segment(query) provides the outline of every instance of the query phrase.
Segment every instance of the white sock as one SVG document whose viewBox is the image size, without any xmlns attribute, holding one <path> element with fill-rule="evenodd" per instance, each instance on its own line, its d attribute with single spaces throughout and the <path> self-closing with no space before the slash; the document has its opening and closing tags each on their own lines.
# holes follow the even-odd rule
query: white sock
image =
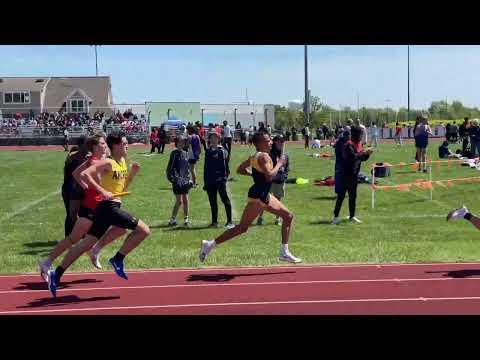
<svg viewBox="0 0 480 360">
<path fill-rule="evenodd" d="M 288 244 L 281 244 L 281 249 L 282 253 L 287 253 L 288 251 Z"/>
<path fill-rule="evenodd" d="M 210 240 L 209 243 L 209 245 L 213 248 L 217 246 L 216 242 L 214 241 L 216 240 Z"/>
<path fill-rule="evenodd" d="M 50 267 L 51 266 L 53 262 L 50 258 L 51 257 L 47 257 L 42 263 L 46 265 L 48 267 Z"/>
</svg>

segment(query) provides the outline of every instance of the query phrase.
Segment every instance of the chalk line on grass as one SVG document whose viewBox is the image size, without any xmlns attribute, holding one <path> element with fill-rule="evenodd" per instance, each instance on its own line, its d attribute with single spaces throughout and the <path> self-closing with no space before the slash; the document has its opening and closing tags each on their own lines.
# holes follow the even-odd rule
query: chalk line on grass
<svg viewBox="0 0 480 360">
<path fill-rule="evenodd" d="M 60 189 L 50 193 L 44 196 L 43 197 L 28 203 L 19 209 L 11 213 L 9 213 L 1 218 L 0 219 L 0 223 L 6 221 L 7 221 L 20 214 L 41 203 L 47 199 L 51 197 L 60 193 Z"/>
</svg>

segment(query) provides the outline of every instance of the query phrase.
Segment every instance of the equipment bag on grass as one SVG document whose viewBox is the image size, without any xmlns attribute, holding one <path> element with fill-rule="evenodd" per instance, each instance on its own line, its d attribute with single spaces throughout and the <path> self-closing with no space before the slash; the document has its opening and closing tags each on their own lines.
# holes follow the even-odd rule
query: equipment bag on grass
<svg viewBox="0 0 480 360">
<path fill-rule="evenodd" d="M 390 167 L 387 165 L 383 163 L 376 163 L 376 167 L 370 172 L 373 174 L 375 174 L 375 177 L 387 177 L 391 175 Z"/>
</svg>

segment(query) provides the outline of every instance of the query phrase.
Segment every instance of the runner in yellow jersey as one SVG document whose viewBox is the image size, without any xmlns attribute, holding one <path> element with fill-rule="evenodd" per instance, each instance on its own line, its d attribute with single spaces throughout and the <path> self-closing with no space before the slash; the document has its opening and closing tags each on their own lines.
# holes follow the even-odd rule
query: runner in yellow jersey
<svg viewBox="0 0 480 360">
<path fill-rule="evenodd" d="M 143 221 L 138 219 L 121 209 L 121 198 L 114 194 L 126 192 L 128 188 L 140 167 L 137 163 L 133 163 L 130 172 L 125 161 L 128 148 L 128 141 L 123 133 L 112 133 L 107 138 L 107 144 L 111 151 L 111 158 L 96 162 L 81 173 L 81 179 L 98 191 L 104 199 L 97 205 L 94 221 L 87 235 L 83 240 L 70 250 L 59 267 L 49 273 L 48 279 L 49 289 L 54 296 L 56 296 L 56 289 L 65 270 L 85 252 L 89 250 L 107 231 L 112 226 L 132 230 L 125 240 L 121 248 L 109 261 L 117 275 L 127 280 L 128 278 L 124 271 L 123 261 L 126 255 L 139 245 L 150 233 L 150 229 Z M 100 183 L 96 180 L 98 174 L 101 178 Z"/>
</svg>

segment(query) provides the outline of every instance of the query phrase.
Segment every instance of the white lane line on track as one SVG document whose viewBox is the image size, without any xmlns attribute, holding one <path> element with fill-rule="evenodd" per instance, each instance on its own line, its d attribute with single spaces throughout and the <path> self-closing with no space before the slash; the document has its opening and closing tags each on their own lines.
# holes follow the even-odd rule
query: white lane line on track
<svg viewBox="0 0 480 360">
<path fill-rule="evenodd" d="M 144 270 L 136 269 L 128 270 L 128 273 L 139 274 L 147 273 L 192 272 L 229 271 L 257 270 L 304 269 L 346 268 L 371 267 L 381 268 L 384 267 L 399 267 L 422 266 L 430 267 L 453 266 L 465 266 L 472 265 L 480 267 L 480 262 L 463 262 L 451 263 L 397 263 L 375 264 L 336 264 L 314 265 L 295 265 L 263 266 L 237 267 L 219 267 L 197 268 L 161 268 Z M 100 275 L 112 275 L 112 272 L 102 271 L 104 272 L 77 272 L 65 273 L 63 277 L 67 276 Z M 4 275 L 0 275 L 0 278 L 17 277 L 25 277 L 40 276 L 38 272 L 32 273 L 14 274 Z"/>
<path fill-rule="evenodd" d="M 50 197 L 56 195 L 60 193 L 60 189 L 50 193 L 46 195 L 41 198 L 28 203 L 21 208 L 17 210 L 12 213 L 8 213 L 0 219 L 0 223 L 9 220 L 18 215 L 41 203 Z"/>
<path fill-rule="evenodd" d="M 281 285 L 297 285 L 334 284 L 374 283 L 381 282 L 389 282 L 396 283 L 422 281 L 446 281 L 475 280 L 480 281 L 480 278 L 408 278 L 406 279 L 390 278 L 388 279 L 368 279 L 346 280 L 320 280 L 298 281 L 284 281 L 262 282 L 228 283 L 222 283 L 208 284 L 204 283 L 194 284 L 180 284 L 158 285 L 123 286 L 103 287 L 79 288 L 61 288 L 56 291 L 59 292 L 95 291 L 115 290 L 127 290 L 150 289 L 186 288 L 205 287 L 246 286 L 258 286 Z M 21 294 L 46 292 L 47 288 L 39 290 L 10 290 L 0 291 L 0 295 L 13 294 Z"/>
<path fill-rule="evenodd" d="M 415 298 L 397 298 L 353 299 L 319 300 L 280 301 L 246 302 L 211 303 L 197 304 L 179 304 L 157 305 L 131 306 L 101 307 L 84 308 L 54 309 L 32 310 L 25 310 L 1 311 L 0 315 L 15 314 L 44 313 L 67 312 L 80 312 L 95 311 L 118 310 L 152 309 L 184 308 L 193 307 L 217 307 L 240 306 L 265 305 L 292 305 L 315 304 L 344 303 L 359 303 L 382 302 L 409 302 L 445 301 L 472 300 L 480 300 L 480 297 L 446 297 L 432 298 L 419 297 Z"/>
</svg>

